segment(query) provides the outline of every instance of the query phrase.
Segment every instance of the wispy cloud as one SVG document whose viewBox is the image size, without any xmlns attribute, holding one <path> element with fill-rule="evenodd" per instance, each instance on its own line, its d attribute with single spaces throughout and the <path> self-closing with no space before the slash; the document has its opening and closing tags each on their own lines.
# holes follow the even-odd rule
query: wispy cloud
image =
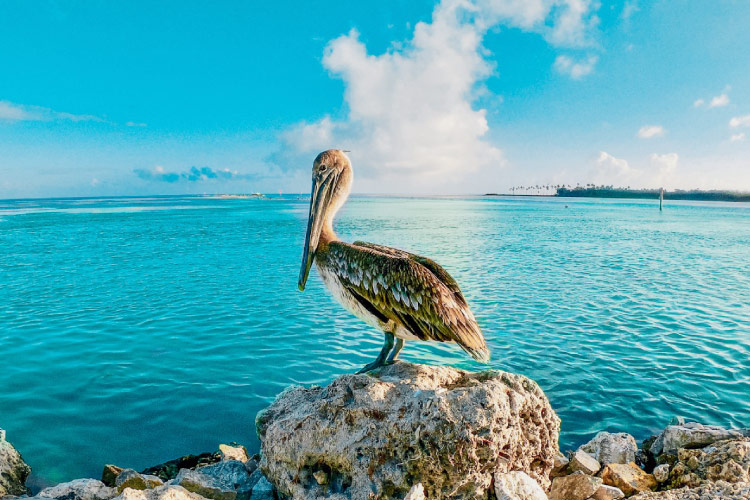
<svg viewBox="0 0 750 500">
<path fill-rule="evenodd" d="M 312 122 L 299 123 L 281 134 L 281 149 L 271 158 L 282 167 L 305 164 L 300 160 L 331 146 L 354 150 L 359 172 L 370 178 L 393 174 L 402 179 L 419 173 L 420 190 L 427 184 L 444 183 L 466 177 L 467 173 L 486 168 L 495 169 L 504 162 L 502 151 L 487 139 L 489 128 L 485 109 L 476 107 L 477 89 L 494 71 L 494 63 L 486 59 L 489 53 L 481 43 L 488 30 L 499 25 L 518 27 L 528 32 L 538 33 L 554 46 L 583 48 L 592 46 L 590 33 L 598 21 L 595 14 L 598 3 L 592 0 L 518 1 L 490 1 L 442 0 L 434 9 L 431 21 L 417 23 L 410 40 L 393 42 L 387 52 L 377 55 L 370 53 L 355 29 L 333 40 L 325 48 L 323 65 L 331 74 L 342 79 L 345 87 L 344 99 L 348 115 L 340 121 L 327 116 Z M 594 59 L 571 71 L 579 77 L 593 69 Z"/>
<path fill-rule="evenodd" d="M 743 132 L 736 134 L 732 134 L 730 138 L 730 142 L 741 142 L 745 140 L 747 135 Z"/>
<path fill-rule="evenodd" d="M 32 106 L 13 103 L 9 101 L 0 100 L 0 120 L 12 122 L 29 121 L 49 121 L 62 120 L 76 122 L 89 121 L 104 122 L 104 119 L 93 115 L 78 115 L 65 112 L 61 112 L 38 106 Z"/>
<path fill-rule="evenodd" d="M 676 179 L 676 172 L 679 160 L 678 153 L 652 154 L 648 157 L 648 164 L 641 164 L 637 167 L 632 166 L 627 160 L 613 156 L 609 153 L 601 151 L 596 158 L 593 169 L 590 173 L 590 177 L 598 184 L 622 186 L 647 187 L 656 187 L 668 185 Z"/>
<path fill-rule="evenodd" d="M 192 167 L 186 171 L 178 172 L 171 172 L 167 171 L 161 166 L 157 166 L 150 170 L 142 169 L 134 169 L 134 173 L 142 180 L 171 183 L 175 183 L 180 181 L 189 182 L 215 181 L 222 180 L 255 180 L 260 177 L 255 174 L 242 174 L 235 170 L 225 169 L 215 170 L 210 167 Z"/>
<path fill-rule="evenodd" d="M 129 121 L 124 124 L 128 127 L 147 127 L 147 124 L 145 123 Z"/>
<path fill-rule="evenodd" d="M 744 127 L 750 126 L 750 113 L 749 115 L 739 116 L 731 118 L 729 122 L 729 126 L 733 128 Z"/>
<path fill-rule="evenodd" d="M 664 136 L 666 134 L 666 130 L 662 126 L 658 125 L 648 125 L 640 128 L 637 133 L 638 138 L 647 139 Z"/>
<path fill-rule="evenodd" d="M 701 98 L 694 100 L 693 106 L 697 108 L 700 107 L 701 107 L 705 104 L 705 100 Z"/>
<path fill-rule="evenodd" d="M 573 79 L 580 79 L 593 71 L 598 60 L 598 56 L 590 55 L 587 58 L 577 61 L 566 55 L 560 55 L 555 59 L 554 67 L 559 73 L 568 75 Z"/>
</svg>

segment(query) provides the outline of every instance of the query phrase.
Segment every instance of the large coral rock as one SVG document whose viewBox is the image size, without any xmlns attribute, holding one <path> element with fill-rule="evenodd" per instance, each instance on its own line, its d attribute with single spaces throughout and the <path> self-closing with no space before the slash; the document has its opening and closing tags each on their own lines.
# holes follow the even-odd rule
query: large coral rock
<svg viewBox="0 0 750 500">
<path fill-rule="evenodd" d="M 611 463 L 618 463 L 625 464 L 635 461 L 638 448 L 636 441 L 630 434 L 624 433 L 619 433 L 599 432 L 593 439 L 579 448 L 579 449 L 592 455 L 602 465 L 607 465 Z"/>
<path fill-rule="evenodd" d="M 368 499 L 403 498 L 414 484 L 423 483 L 426 498 L 433 500 L 444 498 L 463 499 L 487 497 L 494 474 L 513 470 L 524 471 L 546 489 L 556 453 L 560 422 L 538 385 L 526 377 L 497 371 L 472 373 L 447 367 L 433 367 L 397 362 L 370 374 L 341 376 L 327 387 L 295 388 L 282 393 L 271 406 L 259 414 L 256 423 L 262 447 L 261 469 L 281 493 L 297 499 L 328 498 Z M 327 479 L 321 485 L 314 475 L 323 470 Z"/>
<path fill-rule="evenodd" d="M 28 493 L 25 483 L 26 479 L 32 470 L 23 460 L 20 454 L 5 438 L 5 431 L 0 428 L 0 497 L 11 495 L 20 496 Z"/>
</svg>

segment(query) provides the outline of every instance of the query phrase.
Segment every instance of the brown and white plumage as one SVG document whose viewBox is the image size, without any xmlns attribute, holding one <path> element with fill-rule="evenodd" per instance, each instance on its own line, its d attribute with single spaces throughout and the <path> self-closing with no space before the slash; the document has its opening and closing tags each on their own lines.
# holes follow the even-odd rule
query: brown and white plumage
<svg viewBox="0 0 750 500">
<path fill-rule="evenodd" d="M 338 240 L 332 228 L 332 218 L 348 196 L 352 178 L 350 161 L 342 151 L 332 150 L 320 154 L 313 164 L 313 187 L 305 249 L 300 277 L 300 290 L 304 287 L 313 260 L 326 286 L 347 309 L 368 323 L 384 332 L 387 340 L 377 360 L 366 367 L 363 371 L 375 368 L 395 359 L 405 340 L 426 340 L 455 343 L 477 360 L 487 362 L 490 355 L 481 331 L 456 281 L 440 266 L 430 259 L 395 248 L 364 242 L 346 243 Z M 399 339 L 393 348 L 393 337 Z"/>
</svg>

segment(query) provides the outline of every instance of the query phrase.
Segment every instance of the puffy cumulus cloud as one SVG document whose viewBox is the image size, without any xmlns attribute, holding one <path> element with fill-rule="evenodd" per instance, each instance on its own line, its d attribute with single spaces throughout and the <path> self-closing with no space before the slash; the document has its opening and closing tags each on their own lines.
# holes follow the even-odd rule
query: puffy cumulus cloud
<svg viewBox="0 0 750 500">
<path fill-rule="evenodd" d="M 93 121 L 104 122 L 102 118 L 91 115 L 78 115 L 64 112 L 60 112 L 38 106 L 30 106 L 18 104 L 7 101 L 0 100 L 0 121 L 18 122 L 23 121 L 44 121 L 65 120 L 74 122 L 89 121 Z"/>
<path fill-rule="evenodd" d="M 589 55 L 586 59 L 576 60 L 566 55 L 560 55 L 555 59 L 554 67 L 559 73 L 567 75 L 574 79 L 579 79 L 591 73 L 598 60 L 598 57 L 594 55 Z"/>
<path fill-rule="evenodd" d="M 641 163 L 636 167 L 632 166 L 627 160 L 616 157 L 602 150 L 595 159 L 593 169 L 589 174 L 596 184 L 622 186 L 629 186 L 639 188 L 652 188 L 670 185 L 677 179 L 675 175 L 679 158 L 678 153 L 652 154 L 648 157 L 648 164 Z"/>
<path fill-rule="evenodd" d="M 254 174 L 241 174 L 237 171 L 228 169 L 215 170 L 209 167 L 192 167 L 186 171 L 180 172 L 168 172 L 161 166 L 157 166 L 150 170 L 142 169 L 134 169 L 134 173 L 142 180 L 171 183 L 175 183 L 180 181 L 191 182 L 195 182 L 215 180 L 254 180 L 259 177 Z"/>
<path fill-rule="evenodd" d="M 644 126 L 640 128 L 637 134 L 639 138 L 647 139 L 664 136 L 666 134 L 666 130 L 662 126 L 658 125 L 650 125 L 648 126 Z"/>
<path fill-rule="evenodd" d="M 743 116 L 739 116 L 731 118 L 729 122 L 729 126 L 733 128 L 746 127 L 750 126 L 750 115 L 745 115 Z"/>
<path fill-rule="evenodd" d="M 723 107 L 728 105 L 730 103 L 730 99 L 726 93 L 721 94 L 721 95 L 713 97 L 708 105 L 709 108 Z"/>
<path fill-rule="evenodd" d="M 391 177 L 405 183 L 408 177 L 417 184 L 403 189 L 426 190 L 440 184 L 447 185 L 479 170 L 495 170 L 504 163 L 502 151 L 486 139 L 489 128 L 486 110 L 475 107 L 479 86 L 495 70 L 481 41 L 488 30 L 502 24 L 537 33 L 556 46 L 583 47 L 590 43 L 588 31 L 597 23 L 591 0 L 442 0 L 434 9 L 431 21 L 416 24 L 411 40 L 395 43 L 383 54 L 371 55 L 355 29 L 333 40 L 325 48 L 323 65 L 334 76 L 343 80 L 345 87 L 344 98 L 348 115 L 339 121 L 327 116 L 317 121 L 297 124 L 281 134 L 281 147 L 270 159 L 283 168 L 308 167 L 317 152 L 332 147 L 351 150 L 358 174 L 371 179 Z"/>
</svg>

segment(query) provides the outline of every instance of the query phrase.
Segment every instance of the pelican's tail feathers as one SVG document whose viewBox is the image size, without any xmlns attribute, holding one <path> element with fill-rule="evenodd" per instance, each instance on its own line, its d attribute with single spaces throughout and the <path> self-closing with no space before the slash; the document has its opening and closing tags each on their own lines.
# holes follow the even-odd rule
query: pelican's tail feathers
<svg viewBox="0 0 750 500">
<path fill-rule="evenodd" d="M 479 362 L 487 364 L 490 360 L 491 354 L 489 350 L 486 345 L 481 348 L 477 349 L 461 346 L 472 358 Z"/>
</svg>

